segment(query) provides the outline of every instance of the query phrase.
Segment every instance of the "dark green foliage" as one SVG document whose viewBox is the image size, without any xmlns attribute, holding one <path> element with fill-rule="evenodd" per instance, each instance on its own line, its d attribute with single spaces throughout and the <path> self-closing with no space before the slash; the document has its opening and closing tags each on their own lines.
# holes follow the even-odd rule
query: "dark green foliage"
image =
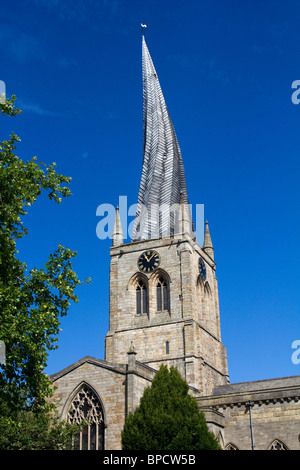
<svg viewBox="0 0 300 470">
<path fill-rule="evenodd" d="M 145 390 L 139 406 L 134 413 L 127 416 L 122 433 L 122 450 L 149 450 L 154 451 L 165 450 L 219 450 L 220 446 L 213 433 L 209 432 L 203 413 L 199 409 L 196 399 L 190 395 L 188 384 L 181 377 L 177 369 L 173 367 L 161 366 L 154 378 L 151 386 Z"/>
<path fill-rule="evenodd" d="M 4 402 L 0 400 L 0 450 L 68 450 L 72 449 L 72 443 L 78 431 L 78 427 L 59 420 L 55 414 L 51 414 L 41 410 L 37 414 L 31 411 L 19 410 L 13 410 Z"/>
</svg>

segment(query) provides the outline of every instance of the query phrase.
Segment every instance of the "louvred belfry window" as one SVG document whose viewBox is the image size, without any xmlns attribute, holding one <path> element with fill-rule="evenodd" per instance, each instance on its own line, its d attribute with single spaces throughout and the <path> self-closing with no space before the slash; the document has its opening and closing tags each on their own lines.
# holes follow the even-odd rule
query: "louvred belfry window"
<svg viewBox="0 0 300 470">
<path fill-rule="evenodd" d="M 168 284 L 165 278 L 164 277 L 160 277 L 157 282 L 156 290 L 157 300 L 157 311 L 168 310 L 169 310 L 169 297 Z"/>
<path fill-rule="evenodd" d="M 70 407 L 67 418 L 70 423 L 79 425 L 85 422 L 87 423 L 80 431 L 77 436 L 77 440 L 74 444 L 74 448 L 78 450 L 104 450 L 104 425 L 103 412 L 100 400 L 90 387 L 83 385 L 74 398 Z"/>
<path fill-rule="evenodd" d="M 139 280 L 139 281 L 136 288 L 136 311 L 137 315 L 146 314 L 148 313 L 148 290 L 146 285 L 143 280 Z"/>
</svg>

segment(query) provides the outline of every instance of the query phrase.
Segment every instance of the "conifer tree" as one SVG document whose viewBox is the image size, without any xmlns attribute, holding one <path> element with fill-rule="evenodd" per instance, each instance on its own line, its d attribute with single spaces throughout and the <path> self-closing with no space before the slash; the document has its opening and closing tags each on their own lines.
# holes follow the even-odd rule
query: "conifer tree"
<svg viewBox="0 0 300 470">
<path fill-rule="evenodd" d="M 122 434 L 122 450 L 146 450 L 150 451 L 183 450 L 220 450 L 221 448 L 217 439 L 208 429 L 203 412 L 200 411 L 196 399 L 189 394 L 189 387 L 176 368 L 162 365 L 153 380 L 151 387 L 146 388 L 137 409 L 126 418 Z"/>
</svg>

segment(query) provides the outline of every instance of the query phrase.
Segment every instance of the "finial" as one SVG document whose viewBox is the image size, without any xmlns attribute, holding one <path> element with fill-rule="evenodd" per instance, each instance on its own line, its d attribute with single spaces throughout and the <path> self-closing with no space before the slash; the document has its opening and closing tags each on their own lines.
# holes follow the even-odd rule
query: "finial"
<svg viewBox="0 0 300 470">
<path fill-rule="evenodd" d="M 129 350 L 127 354 L 129 355 L 130 354 L 136 354 L 135 347 L 134 349 L 133 341 L 131 341 L 130 349 Z"/>
</svg>

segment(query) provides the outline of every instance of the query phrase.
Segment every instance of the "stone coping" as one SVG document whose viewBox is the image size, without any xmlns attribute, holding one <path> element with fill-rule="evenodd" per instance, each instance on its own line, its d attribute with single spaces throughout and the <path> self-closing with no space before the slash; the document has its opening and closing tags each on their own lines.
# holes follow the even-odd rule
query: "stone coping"
<svg viewBox="0 0 300 470">
<path fill-rule="evenodd" d="M 295 376 L 291 376 L 278 378 L 266 379 L 254 381 L 236 383 L 219 386 L 214 388 L 213 392 L 213 396 L 228 394 L 234 394 L 242 392 L 247 392 L 264 391 L 277 389 L 281 388 L 300 387 L 300 375 Z"/>
<path fill-rule="evenodd" d="M 128 370 L 128 364 L 124 364 L 112 363 L 103 360 L 88 356 L 86 356 L 60 371 L 49 376 L 50 380 L 53 382 L 77 368 L 86 363 L 87 363 L 103 368 L 107 369 L 113 372 L 125 375 L 129 373 L 133 373 L 151 381 L 157 371 L 150 366 L 137 361 L 135 363 L 134 369 Z"/>
<path fill-rule="evenodd" d="M 255 404 L 262 405 L 263 403 L 268 404 L 273 404 L 293 401 L 298 402 L 300 399 L 300 376 L 293 376 L 289 377 L 263 380 L 232 384 L 215 387 L 212 395 L 199 397 L 197 398 L 200 408 L 205 407 L 218 409 L 219 408 L 225 408 L 229 406 L 243 406 L 249 401 Z"/>
<path fill-rule="evenodd" d="M 87 363 L 93 364 L 113 371 L 116 372 L 124 374 L 126 373 L 126 365 L 122 364 L 110 363 L 104 360 L 103 360 L 88 356 L 86 356 L 67 367 L 58 372 L 51 375 L 49 377 L 51 381 L 54 381 L 63 376 L 69 373 L 73 370 L 81 366 L 82 364 Z"/>
</svg>

